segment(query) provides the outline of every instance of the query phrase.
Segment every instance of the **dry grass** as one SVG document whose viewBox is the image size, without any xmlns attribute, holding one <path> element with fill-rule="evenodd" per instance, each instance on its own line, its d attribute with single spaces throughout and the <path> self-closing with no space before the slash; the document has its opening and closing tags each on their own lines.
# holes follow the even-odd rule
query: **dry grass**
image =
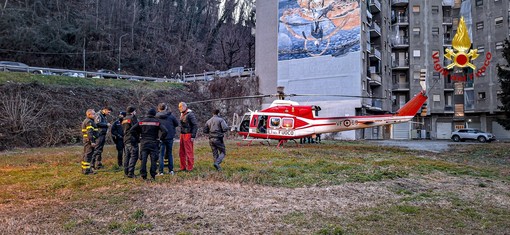
<svg viewBox="0 0 510 235">
<path fill-rule="evenodd" d="M 36 149 L 23 149 L 0 153 L 0 233 L 60 233 L 79 234 L 102 233 L 127 234 L 131 233 L 230 234 L 314 234 L 338 234 L 347 233 L 376 234 L 413 233 L 438 234 L 465 233 L 506 234 L 510 232 L 510 218 L 509 155 L 504 153 L 510 146 L 504 143 L 459 147 L 454 145 L 455 151 L 446 153 L 424 153 L 389 147 L 372 146 L 363 142 L 328 142 L 324 144 L 280 149 L 264 146 L 239 147 L 231 140 L 228 144 L 228 155 L 221 173 L 213 171 L 209 147 L 206 142 L 201 141 L 196 144 L 196 169 L 190 173 L 179 172 L 174 176 L 166 175 L 149 184 L 139 179 L 126 179 L 115 166 L 113 147 L 109 146 L 105 152 L 106 162 L 110 167 L 93 176 L 82 176 L 79 169 L 80 147 Z"/>
</svg>

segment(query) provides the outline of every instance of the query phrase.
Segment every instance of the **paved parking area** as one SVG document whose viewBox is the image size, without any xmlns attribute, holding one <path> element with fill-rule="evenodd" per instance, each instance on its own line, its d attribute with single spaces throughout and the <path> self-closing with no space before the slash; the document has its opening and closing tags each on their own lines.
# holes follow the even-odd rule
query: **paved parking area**
<svg viewBox="0 0 510 235">
<path fill-rule="evenodd" d="M 464 145 L 475 144 L 491 144 L 489 143 L 480 143 L 472 141 L 460 142 L 454 142 L 450 140 L 369 140 L 366 142 L 378 145 L 387 146 L 391 146 L 407 148 L 414 150 L 418 150 L 434 152 L 442 152 L 448 150 L 450 145 L 456 145 L 460 144 Z"/>
</svg>

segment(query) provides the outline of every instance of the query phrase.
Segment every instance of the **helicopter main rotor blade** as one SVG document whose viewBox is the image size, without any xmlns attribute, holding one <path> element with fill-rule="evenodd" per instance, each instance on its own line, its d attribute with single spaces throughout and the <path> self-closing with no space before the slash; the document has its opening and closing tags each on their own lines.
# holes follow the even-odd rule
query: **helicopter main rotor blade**
<svg viewBox="0 0 510 235">
<path fill-rule="evenodd" d="M 230 97 L 221 98 L 209 99 L 205 100 L 197 101 L 188 102 L 188 104 L 204 103 L 209 102 L 219 101 L 228 100 L 245 99 L 256 98 L 260 98 L 269 97 L 272 95 L 251 95 L 253 96 L 248 96 Z"/>
<path fill-rule="evenodd" d="M 339 97 L 356 98 L 363 98 L 380 99 L 388 99 L 386 98 L 376 97 L 364 96 L 346 95 L 340 95 L 330 94 L 332 95 L 324 94 L 286 94 L 285 96 L 289 97 L 306 96 L 328 96 Z"/>
</svg>

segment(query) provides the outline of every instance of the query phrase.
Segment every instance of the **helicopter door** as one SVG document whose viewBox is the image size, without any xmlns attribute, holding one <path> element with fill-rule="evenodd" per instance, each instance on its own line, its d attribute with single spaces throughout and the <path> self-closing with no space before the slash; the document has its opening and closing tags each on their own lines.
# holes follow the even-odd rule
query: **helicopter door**
<svg viewBox="0 0 510 235">
<path fill-rule="evenodd" d="M 265 115 L 261 115 L 260 117 L 259 115 L 259 121 L 257 125 L 257 132 L 260 133 L 267 133 L 267 118 L 269 118 Z"/>
<path fill-rule="evenodd" d="M 250 114 L 245 114 L 243 117 L 243 118 L 240 123 L 239 127 L 239 131 L 242 132 L 249 132 L 250 120 Z"/>
</svg>

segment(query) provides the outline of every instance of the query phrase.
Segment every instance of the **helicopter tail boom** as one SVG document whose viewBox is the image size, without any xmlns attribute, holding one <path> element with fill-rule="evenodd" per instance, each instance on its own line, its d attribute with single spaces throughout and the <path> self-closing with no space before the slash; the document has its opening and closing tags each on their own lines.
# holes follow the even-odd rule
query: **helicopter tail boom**
<svg viewBox="0 0 510 235">
<path fill-rule="evenodd" d="M 426 101 L 428 97 L 425 95 L 425 91 L 421 91 L 407 103 L 397 111 L 397 116 L 412 116 L 416 115 L 416 114 Z"/>
</svg>

